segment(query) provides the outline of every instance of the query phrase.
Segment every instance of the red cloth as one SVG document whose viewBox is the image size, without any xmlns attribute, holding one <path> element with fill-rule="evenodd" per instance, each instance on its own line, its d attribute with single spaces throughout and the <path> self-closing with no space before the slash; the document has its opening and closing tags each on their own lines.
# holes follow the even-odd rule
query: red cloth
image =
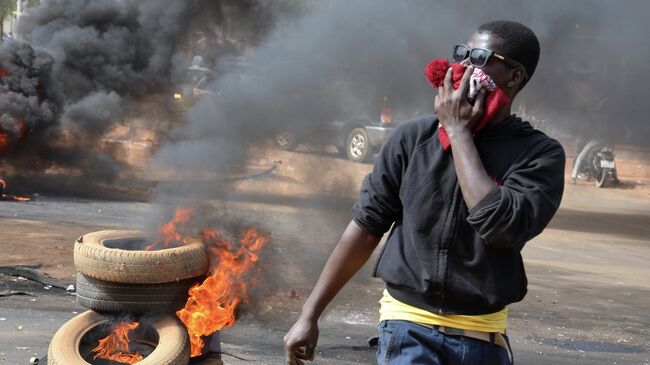
<svg viewBox="0 0 650 365">
<path fill-rule="evenodd" d="M 458 88 L 461 80 L 467 66 L 456 63 L 451 65 L 447 59 L 434 59 L 425 67 L 425 74 L 432 87 L 436 89 L 444 84 L 444 78 L 448 68 L 451 66 L 452 70 L 452 81 L 454 89 Z M 511 100 L 498 86 L 493 90 L 488 90 L 485 98 L 484 107 L 484 113 L 482 117 L 473 128 L 472 131 L 475 135 L 478 132 L 490 122 L 498 110 L 510 104 Z M 450 149 L 450 144 L 448 136 L 444 128 L 440 127 L 438 137 L 445 150 Z"/>
</svg>

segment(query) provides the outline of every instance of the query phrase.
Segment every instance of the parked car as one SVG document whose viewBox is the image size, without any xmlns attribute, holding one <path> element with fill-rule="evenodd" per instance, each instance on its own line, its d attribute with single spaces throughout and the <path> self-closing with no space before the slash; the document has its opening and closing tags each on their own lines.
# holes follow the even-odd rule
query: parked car
<svg viewBox="0 0 650 365">
<path fill-rule="evenodd" d="M 216 91 L 209 88 L 214 84 L 216 77 L 216 72 L 203 66 L 202 57 L 198 56 L 194 58 L 191 66 L 186 68 L 184 71 L 183 83 L 176 85 L 173 95 L 173 100 L 180 105 L 183 110 L 188 110 L 196 101 L 199 96 L 206 93 L 214 92 Z"/>
<path fill-rule="evenodd" d="M 367 162 L 371 161 L 375 153 L 379 151 L 385 140 L 395 127 L 392 121 L 392 110 L 385 102 L 376 120 L 365 114 L 356 114 L 337 120 L 325 123 L 320 127 L 307 132 L 281 131 L 275 135 L 275 144 L 282 149 L 291 151 L 295 149 L 301 144 L 306 143 L 326 145 L 333 145 L 345 156 L 350 160 L 356 162 Z"/>
<path fill-rule="evenodd" d="M 296 149 L 299 145 L 305 143 L 327 145 L 334 145 L 345 156 L 351 161 L 360 162 L 369 162 L 379 150 L 388 136 L 395 126 L 392 122 L 392 110 L 388 103 L 388 99 L 384 97 L 384 101 L 375 118 L 368 113 L 352 113 L 328 122 L 322 123 L 316 128 L 292 128 L 276 133 L 274 137 L 275 143 L 282 149 L 291 151 Z M 215 89 L 215 80 L 218 72 L 204 66 L 202 56 L 195 56 L 192 65 L 185 70 L 184 82 L 178 85 L 172 97 L 183 110 L 187 110 L 196 102 L 197 98 L 206 93 L 221 94 L 220 90 Z M 239 66 L 245 64 L 241 61 Z"/>
</svg>

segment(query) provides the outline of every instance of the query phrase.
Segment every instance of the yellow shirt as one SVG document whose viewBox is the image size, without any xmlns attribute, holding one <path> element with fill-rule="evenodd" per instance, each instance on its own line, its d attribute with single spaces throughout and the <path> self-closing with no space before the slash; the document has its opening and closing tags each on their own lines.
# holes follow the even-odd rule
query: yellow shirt
<svg viewBox="0 0 650 365">
<path fill-rule="evenodd" d="M 391 296 L 385 289 L 383 295 L 380 301 L 380 321 L 389 320 L 403 320 L 423 324 L 432 325 L 483 332 L 499 332 L 505 334 L 507 326 L 508 311 L 507 307 L 497 312 L 483 315 L 439 315 L 401 302 Z"/>
</svg>

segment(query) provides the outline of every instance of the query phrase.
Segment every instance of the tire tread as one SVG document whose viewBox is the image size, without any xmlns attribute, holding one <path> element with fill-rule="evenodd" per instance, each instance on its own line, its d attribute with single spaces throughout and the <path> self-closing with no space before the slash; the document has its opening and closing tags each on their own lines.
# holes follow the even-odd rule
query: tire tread
<svg viewBox="0 0 650 365">
<path fill-rule="evenodd" d="M 74 252 L 74 263 L 77 271 L 87 276 L 106 281 L 121 283 L 138 284 L 153 284 L 170 282 L 204 275 L 208 268 L 208 260 L 202 243 L 198 242 L 184 246 L 156 251 L 132 251 L 103 247 L 103 240 L 109 238 L 124 238 L 133 236 L 133 231 L 101 231 L 83 237 L 75 243 Z"/>
</svg>

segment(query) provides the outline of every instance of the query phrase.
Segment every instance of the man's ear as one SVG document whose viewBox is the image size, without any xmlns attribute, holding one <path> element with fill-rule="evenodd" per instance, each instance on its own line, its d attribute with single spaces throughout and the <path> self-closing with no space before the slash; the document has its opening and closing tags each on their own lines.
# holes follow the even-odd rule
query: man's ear
<svg viewBox="0 0 650 365">
<path fill-rule="evenodd" d="M 506 85 L 510 88 L 514 87 L 518 87 L 518 89 L 522 89 L 525 78 L 526 73 L 523 67 L 518 67 L 514 69 L 513 69 L 510 80 L 508 81 Z"/>
</svg>

